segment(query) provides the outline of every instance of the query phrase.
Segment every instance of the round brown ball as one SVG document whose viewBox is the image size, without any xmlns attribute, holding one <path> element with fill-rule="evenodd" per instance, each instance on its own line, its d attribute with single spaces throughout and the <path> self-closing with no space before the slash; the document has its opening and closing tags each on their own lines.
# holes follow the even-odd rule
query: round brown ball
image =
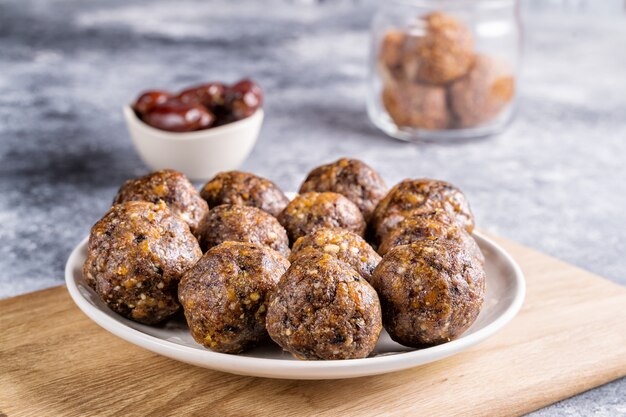
<svg viewBox="0 0 626 417">
<path fill-rule="evenodd" d="M 484 256 L 474 238 L 443 210 L 439 209 L 431 211 L 423 212 L 418 212 L 405 219 L 386 235 L 378 249 L 379 255 L 384 255 L 395 247 L 412 243 L 422 240 L 432 241 L 441 239 L 454 241 L 462 247 L 470 254 L 475 257 L 480 264 L 484 264 Z"/>
<path fill-rule="evenodd" d="M 434 12 L 421 18 L 423 25 L 420 35 L 412 35 L 405 41 L 403 60 L 404 70 L 410 80 L 437 85 L 443 85 L 466 74 L 473 62 L 474 56 L 474 44 L 472 32 L 465 24 L 450 15 L 440 12 Z"/>
<path fill-rule="evenodd" d="M 267 315 L 267 329 L 271 338 L 284 349 L 300 359 L 347 359 L 367 357 L 374 349 L 382 328 L 380 303 L 374 289 L 354 270 L 345 263 L 327 254 L 316 252 L 299 257 L 282 277 L 276 290 L 271 297 Z"/>
<path fill-rule="evenodd" d="M 454 241 L 442 239 L 434 241 L 423 240 L 407 245 L 395 247 L 385 255 L 373 274 L 372 284 L 377 291 L 381 302 L 385 328 L 393 340 L 403 345 L 418 348 L 440 344 L 455 339 L 471 326 L 477 317 L 483 304 L 485 288 L 485 273 L 481 263 L 461 245 Z"/>
<path fill-rule="evenodd" d="M 298 238 L 321 228 L 345 228 L 363 237 L 365 229 L 365 221 L 358 207 L 344 196 L 333 192 L 309 192 L 296 196 L 277 218 L 287 231 L 290 241 L 295 242 Z"/>
<path fill-rule="evenodd" d="M 380 44 L 378 59 L 379 63 L 379 70 L 382 76 L 383 80 L 387 82 L 403 78 L 404 76 L 404 71 L 402 67 L 404 51 L 404 47 L 407 36 L 403 31 L 394 29 L 386 31 Z"/>
<path fill-rule="evenodd" d="M 209 210 L 207 203 L 201 198 L 198 192 L 184 174 L 174 170 L 168 169 L 154 172 L 138 178 L 126 181 L 119 190 L 112 204 L 118 204 L 129 201 L 146 201 L 154 203 L 164 201 L 172 212 L 182 218 L 194 232 L 201 220 Z"/>
<path fill-rule="evenodd" d="M 433 130 L 440 130 L 449 127 L 452 119 L 448 108 L 446 91 L 444 87 L 408 82 L 394 82 L 386 84 L 382 93 L 382 103 L 387 112 L 396 125 L 400 127 L 419 128 Z"/>
<path fill-rule="evenodd" d="M 323 228 L 311 233 L 296 240 L 293 246 L 289 261 L 293 262 L 302 255 L 312 252 L 320 252 L 328 254 L 348 264 L 360 274 L 364 278 L 369 281 L 373 272 L 381 258 L 367 242 L 360 236 L 354 233 L 344 229 L 330 228 Z"/>
<path fill-rule="evenodd" d="M 211 209 L 199 225 L 196 235 L 203 252 L 226 241 L 231 241 L 255 243 L 269 247 L 288 258 L 290 252 L 289 243 L 286 231 L 275 217 L 266 212 L 251 206 L 220 205 Z"/>
<path fill-rule="evenodd" d="M 163 201 L 157 204 L 142 201 L 122 203 L 114 206 L 92 227 L 88 243 L 87 258 L 83 267 L 83 275 L 86 281 L 112 310 L 128 318 L 141 323 L 150 324 L 161 322 L 176 313 L 180 307 L 177 298 L 177 285 L 183 273 L 195 264 L 202 254 L 198 243 L 183 220 L 171 212 Z"/>
<path fill-rule="evenodd" d="M 310 172 L 300 188 L 300 194 L 313 191 L 320 192 L 335 192 L 344 196 L 354 203 L 361 211 L 366 221 L 368 220 L 379 201 L 384 197 L 387 191 L 387 187 L 384 181 L 376 171 L 362 161 L 356 159 L 342 158 L 335 162 L 317 167 Z"/>
<path fill-rule="evenodd" d="M 406 179 L 393 187 L 377 206 L 371 220 L 370 226 L 375 242 L 380 244 L 387 234 L 406 218 L 420 211 L 431 211 L 435 209 L 441 209 L 445 211 L 463 228 L 471 233 L 474 227 L 474 219 L 468 202 L 461 190 L 448 182 L 431 179 Z"/>
<path fill-rule="evenodd" d="M 456 222 L 447 212 L 442 209 L 428 210 L 430 211 L 417 212 L 404 219 L 384 236 L 378 248 L 378 252 L 381 256 L 385 254 L 394 247 L 412 243 L 419 240 L 435 240 L 441 238 L 447 238 L 454 234 L 458 229 Z"/>
<path fill-rule="evenodd" d="M 200 193 L 201 197 L 207 201 L 210 207 L 225 204 L 251 206 L 258 208 L 269 213 L 276 217 L 288 204 L 289 200 L 278 186 L 270 180 L 248 173 L 237 171 L 220 172 L 215 177 L 205 184 Z"/>
<path fill-rule="evenodd" d="M 228 353 L 239 353 L 255 345 L 266 338 L 265 320 L 267 311 L 269 296 L 275 289 L 282 275 L 289 266 L 289 262 L 277 252 L 267 247 L 251 243 L 235 242 L 225 242 L 208 250 L 196 265 L 185 273 L 179 285 L 178 293 L 192 336 L 197 342 L 214 351 Z"/>
<path fill-rule="evenodd" d="M 458 127 L 473 127 L 489 121 L 497 117 L 511 101 L 515 90 L 515 79 L 511 70 L 506 64 L 495 59 L 484 55 L 477 55 L 473 65 L 468 74 L 452 83 L 449 89 L 450 104 Z"/>
<path fill-rule="evenodd" d="M 417 211 L 397 224 L 383 239 L 378 249 L 378 253 L 383 255 L 394 247 L 411 243 L 415 241 L 424 239 L 429 240 L 435 240 L 441 238 L 450 238 L 454 237 L 459 229 L 457 222 L 444 210 L 440 208 L 426 211 Z"/>
</svg>

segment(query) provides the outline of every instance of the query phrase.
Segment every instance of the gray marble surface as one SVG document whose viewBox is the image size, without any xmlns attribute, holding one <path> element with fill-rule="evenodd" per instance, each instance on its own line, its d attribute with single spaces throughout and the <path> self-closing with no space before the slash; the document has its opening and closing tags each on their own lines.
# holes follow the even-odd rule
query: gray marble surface
<svg viewBox="0 0 626 417">
<path fill-rule="evenodd" d="M 311 167 L 346 154 L 363 159 L 378 169 L 391 184 L 405 177 L 429 176 L 449 180 L 461 186 L 469 197 L 480 226 L 626 285 L 626 79 L 626 20 L 621 2 L 569 2 L 575 4 L 564 13 L 537 1 L 526 2 L 526 54 L 521 83 L 520 110 L 515 123 L 501 136 L 460 144 L 406 144 L 385 137 L 368 123 L 364 108 L 368 24 L 372 10 L 371 3 L 286 1 L 138 1 L 109 0 L 98 2 L 24 0 L 0 3 L 0 297 L 7 297 L 63 283 L 64 259 L 108 207 L 121 181 L 148 171 L 133 151 L 122 119 L 121 106 L 141 90 L 152 87 L 178 88 L 207 80 L 232 81 L 242 76 L 254 76 L 266 90 L 266 120 L 259 142 L 243 168 L 271 178 L 288 190 L 294 190 Z M 604 416 L 626 415 L 626 380 L 621 380 L 538 411 L 535 415 Z"/>
</svg>

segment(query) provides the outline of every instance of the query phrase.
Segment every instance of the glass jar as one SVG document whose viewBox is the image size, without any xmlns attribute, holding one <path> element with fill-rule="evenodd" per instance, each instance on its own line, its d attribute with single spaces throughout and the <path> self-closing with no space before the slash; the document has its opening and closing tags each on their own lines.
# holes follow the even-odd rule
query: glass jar
<svg viewBox="0 0 626 417">
<path fill-rule="evenodd" d="M 518 71 L 521 59 L 521 27 L 518 2 L 514 0 L 388 0 L 382 2 L 372 22 L 372 37 L 368 86 L 368 114 L 374 124 L 390 136 L 404 140 L 428 140 L 472 138 L 494 134 L 505 128 L 513 118 L 515 108 Z"/>
</svg>

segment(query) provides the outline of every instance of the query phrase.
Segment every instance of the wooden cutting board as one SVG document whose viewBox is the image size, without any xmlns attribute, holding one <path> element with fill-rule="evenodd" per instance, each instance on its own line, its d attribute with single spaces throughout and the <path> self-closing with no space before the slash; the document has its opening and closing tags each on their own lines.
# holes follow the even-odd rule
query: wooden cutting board
<svg viewBox="0 0 626 417">
<path fill-rule="evenodd" d="M 517 415 L 525 413 L 626 375 L 626 288 L 522 246 L 496 238 L 520 264 L 527 277 L 527 299 L 521 312 L 504 330 L 471 350 L 435 363 L 391 374 L 347 380 L 317 381 L 289 381 L 236 376 L 183 364 L 141 349 L 117 338 L 94 324 L 76 308 L 63 286 L 0 301 L 0 416 L 169 415 L 392 415 Z"/>
</svg>

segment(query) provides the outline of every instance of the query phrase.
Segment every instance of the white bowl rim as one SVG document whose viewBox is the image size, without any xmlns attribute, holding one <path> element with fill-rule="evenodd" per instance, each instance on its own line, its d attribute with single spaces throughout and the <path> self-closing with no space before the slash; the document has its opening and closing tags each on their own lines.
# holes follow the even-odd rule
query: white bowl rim
<svg viewBox="0 0 626 417">
<path fill-rule="evenodd" d="M 264 119 L 264 112 L 263 108 L 259 108 L 251 115 L 243 119 L 223 125 L 202 130 L 187 132 L 171 132 L 155 128 L 142 121 L 136 114 L 131 104 L 126 104 L 123 108 L 124 114 L 128 123 L 132 123 L 136 126 L 152 136 L 157 136 L 161 139 L 165 139 L 179 141 L 206 139 L 211 139 L 218 137 L 226 131 L 230 131 L 243 129 L 249 124 L 254 123 L 258 118 Z"/>
<path fill-rule="evenodd" d="M 353 375 L 339 376 L 339 378 L 370 375 L 377 373 L 386 373 L 413 367 L 450 356 L 477 344 L 501 330 L 506 324 L 512 320 L 522 307 L 525 298 L 526 290 L 524 275 L 516 261 L 499 245 L 489 238 L 475 231 L 473 235 L 499 256 L 503 258 L 513 271 L 514 281 L 513 298 L 507 308 L 495 320 L 484 327 L 470 334 L 437 346 L 395 354 L 357 359 L 313 361 L 296 361 L 244 356 L 221 353 L 176 344 L 141 332 L 125 325 L 94 306 L 81 294 L 74 278 L 73 271 L 89 238 L 83 239 L 72 252 L 66 264 L 65 273 L 66 286 L 76 305 L 91 319 L 106 330 L 123 339 L 153 352 L 185 362 L 207 367 L 249 375 L 271 374 L 273 378 L 315 379 L 338 378 L 325 373 L 338 372 L 342 369 L 353 368 Z M 294 372 L 291 376 L 279 376 L 281 371 Z M 299 376 L 297 371 L 308 372 L 306 376 Z M 386 368 L 381 372 L 375 372 L 372 368 Z M 172 351 L 176 351 L 177 355 L 173 356 Z M 211 366 L 207 363 L 220 364 Z"/>
</svg>

